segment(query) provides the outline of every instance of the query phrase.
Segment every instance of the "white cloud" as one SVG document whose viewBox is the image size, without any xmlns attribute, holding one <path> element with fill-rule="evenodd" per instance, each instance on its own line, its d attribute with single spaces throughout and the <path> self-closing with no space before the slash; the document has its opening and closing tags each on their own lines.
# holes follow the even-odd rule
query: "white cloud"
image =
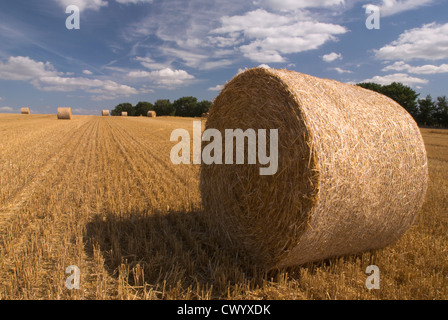
<svg viewBox="0 0 448 320">
<path fill-rule="evenodd" d="M 212 59 L 209 55 L 195 52 L 183 49 L 178 49 L 170 47 L 161 48 L 161 49 L 165 56 L 172 57 L 170 58 L 175 59 L 182 60 L 185 65 L 189 67 L 194 68 L 201 70 L 209 70 L 213 69 L 222 68 L 233 64 L 233 60 L 223 58 L 217 59 Z M 229 55 L 231 51 L 229 50 L 218 50 L 217 54 L 213 55 L 222 56 Z M 148 66 L 148 64 L 141 63 L 145 66 Z"/>
<path fill-rule="evenodd" d="M 44 76 L 53 76 L 60 75 L 49 62 L 44 63 L 42 62 L 37 62 L 33 60 L 28 57 L 23 57 L 19 56 L 17 57 L 9 57 L 7 61 L 5 62 L 0 61 L 0 79 L 9 80 L 19 80 L 23 81 L 30 80 L 37 77 Z"/>
<path fill-rule="evenodd" d="M 332 53 L 324 55 L 322 58 L 323 61 L 329 63 L 339 59 L 342 59 L 342 54 L 333 52 Z"/>
<path fill-rule="evenodd" d="M 353 73 L 353 72 L 349 70 L 345 70 L 339 67 L 335 67 L 337 68 L 332 69 L 338 72 L 339 74 L 343 74 L 347 73 L 349 74 Z"/>
<path fill-rule="evenodd" d="M 102 93 L 112 93 L 115 95 L 129 95 L 139 93 L 136 89 L 126 85 L 122 85 L 110 80 L 105 80 L 82 78 L 83 77 L 70 78 L 55 76 L 51 77 L 41 77 L 37 80 L 33 80 L 32 84 L 37 88 L 44 91 L 52 91 L 67 92 L 81 90 L 91 93 L 99 94 Z"/>
<path fill-rule="evenodd" d="M 0 111 L 7 112 L 13 112 L 14 110 L 14 109 L 8 106 L 3 106 L 5 107 L 0 107 Z"/>
<path fill-rule="evenodd" d="M 209 91 L 218 91 L 218 92 L 222 90 L 224 87 L 224 85 L 216 85 L 218 86 L 208 88 Z"/>
<path fill-rule="evenodd" d="M 80 10 L 81 11 L 88 10 L 92 10 L 97 11 L 103 7 L 107 6 L 109 1 L 105 0 L 53 0 L 57 3 L 62 7 L 65 8 L 70 5 L 76 5 Z M 138 4 L 153 3 L 153 0 L 114 0 L 117 2 L 121 4 Z"/>
<path fill-rule="evenodd" d="M 409 73 L 418 74 L 431 74 L 448 73 L 448 64 L 443 64 L 439 66 L 434 65 L 412 66 L 408 64 L 407 64 L 403 61 L 398 61 L 393 64 L 386 67 L 381 70 L 384 71 L 405 71 Z"/>
<path fill-rule="evenodd" d="M 336 40 L 335 35 L 343 34 L 347 32 L 346 28 L 342 26 L 328 23 L 322 23 L 311 19 L 303 14 L 285 14 L 281 15 L 268 12 L 262 9 L 258 9 L 241 16 L 226 16 L 221 19 L 222 26 L 211 31 L 212 34 L 220 35 L 224 34 L 236 40 L 243 38 L 250 42 L 239 47 L 244 56 L 254 61 L 265 63 L 285 62 L 284 54 L 291 54 L 316 49 L 328 41 L 332 40 Z"/>
<path fill-rule="evenodd" d="M 92 75 L 93 73 L 91 71 L 87 70 L 83 70 L 82 73 L 86 75 Z"/>
<path fill-rule="evenodd" d="M 117 2 L 123 4 L 131 4 L 148 3 L 153 3 L 153 0 L 114 0 Z"/>
<path fill-rule="evenodd" d="M 426 84 L 429 82 L 428 80 L 415 77 L 412 77 L 407 74 L 403 73 L 394 73 L 396 74 L 392 74 L 384 76 L 376 76 L 372 78 L 364 80 L 360 82 L 370 82 L 377 83 L 382 85 L 386 85 L 390 84 L 394 82 L 399 82 L 410 86 L 418 84 Z"/>
<path fill-rule="evenodd" d="M 265 5 L 274 10 L 285 11 L 308 8 L 331 7 L 339 5 L 344 5 L 346 0 L 280 0 L 282 1 L 276 0 L 262 0 L 255 3 Z"/>
<path fill-rule="evenodd" d="M 257 67 L 260 68 L 270 69 L 270 66 L 266 64 L 262 64 Z"/>
<path fill-rule="evenodd" d="M 203 70 L 210 70 L 214 69 L 223 68 L 231 65 L 235 62 L 233 60 L 227 59 L 221 59 L 219 60 L 211 61 L 207 61 L 202 64 L 198 69 Z"/>
<path fill-rule="evenodd" d="M 401 34 L 398 39 L 376 51 L 376 57 L 385 60 L 400 60 L 407 61 L 415 59 L 436 60 L 444 59 L 448 58 L 448 23 L 441 25 L 435 23 L 431 23 L 422 26 L 421 28 L 416 28 L 408 30 Z"/>
<path fill-rule="evenodd" d="M 153 71 L 147 72 L 149 71 L 141 71 L 141 70 L 129 72 L 127 75 L 129 78 L 138 79 L 146 79 L 158 85 L 166 87 L 170 87 L 184 85 L 190 81 L 195 79 L 195 77 L 184 70 L 173 70 L 169 68 L 165 68 L 165 69 Z"/>
<path fill-rule="evenodd" d="M 63 8 L 65 9 L 67 6 L 71 5 L 75 5 L 81 10 L 79 11 L 90 10 L 99 10 L 100 8 L 108 5 L 108 2 L 103 0 L 53 0 L 56 2 Z"/>
<path fill-rule="evenodd" d="M 68 92 L 80 90 L 95 94 L 109 95 L 110 97 L 127 96 L 139 93 L 136 89 L 126 85 L 122 85 L 110 80 L 91 79 L 80 77 L 67 77 L 62 73 L 58 72 L 49 62 L 44 63 L 32 60 L 28 57 L 22 57 L 11 57 L 5 62 L 0 61 L 0 79 L 22 81 L 29 81 L 37 89 L 43 91 L 47 91 Z"/>
<path fill-rule="evenodd" d="M 162 63 L 158 63 L 149 57 L 136 57 L 135 60 L 140 62 L 141 65 L 148 69 L 153 70 L 159 70 L 164 69 L 170 66 L 170 63 L 166 64 Z"/>
<path fill-rule="evenodd" d="M 432 4 L 435 0 L 383 0 L 380 6 L 381 14 L 384 17 L 389 16 L 401 13 L 407 11 L 415 9 Z"/>
<path fill-rule="evenodd" d="M 197 68 L 201 66 L 201 64 L 209 58 L 207 55 L 193 52 L 189 50 L 172 48 L 173 47 L 165 47 L 160 49 L 162 50 L 162 51 L 165 55 L 177 58 L 183 60 L 184 64 L 190 67 Z"/>
</svg>

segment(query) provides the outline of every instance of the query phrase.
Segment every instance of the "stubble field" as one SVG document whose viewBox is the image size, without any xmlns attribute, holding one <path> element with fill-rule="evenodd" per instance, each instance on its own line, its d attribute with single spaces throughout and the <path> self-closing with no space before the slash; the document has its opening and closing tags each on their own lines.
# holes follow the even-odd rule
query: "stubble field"
<svg viewBox="0 0 448 320">
<path fill-rule="evenodd" d="M 448 130 L 422 129 L 429 158 L 430 183 L 424 207 L 413 227 L 396 243 L 384 249 L 266 273 L 260 272 L 239 252 L 232 251 L 208 226 L 207 213 L 202 210 L 199 188 L 200 165 L 172 165 L 169 152 L 176 142 L 169 142 L 172 130 L 183 128 L 192 132 L 192 119 L 168 118 L 136 118 L 76 116 L 70 121 L 58 121 L 54 115 L 1 115 L 0 121 L 0 299 L 386 299 L 448 299 Z M 368 275 L 364 272 L 369 265 L 377 265 L 381 272 L 380 290 L 368 290 L 365 285 Z M 66 267 L 74 265 L 80 269 L 80 289 L 66 289 Z"/>
</svg>

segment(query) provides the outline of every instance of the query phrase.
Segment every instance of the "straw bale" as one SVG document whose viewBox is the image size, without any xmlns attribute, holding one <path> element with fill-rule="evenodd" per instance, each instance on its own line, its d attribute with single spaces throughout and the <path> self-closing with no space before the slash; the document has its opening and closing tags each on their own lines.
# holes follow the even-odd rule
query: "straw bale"
<svg viewBox="0 0 448 320">
<path fill-rule="evenodd" d="M 218 229 L 232 244 L 244 250 L 255 263 L 268 269 L 295 265 L 382 248 L 395 242 L 409 229 L 422 207 L 428 183 L 427 155 L 419 128 L 411 116 L 396 102 L 380 94 L 355 86 L 285 70 L 255 68 L 243 72 L 228 83 L 214 102 L 205 129 L 216 128 L 224 135 L 224 129 L 278 129 L 278 149 L 279 167 L 274 176 L 259 176 L 260 165 L 245 165 L 201 165 L 200 190 L 205 211 Z"/>
<path fill-rule="evenodd" d="M 102 110 L 102 116 L 108 117 L 110 114 L 109 110 Z"/>
<path fill-rule="evenodd" d="M 157 115 L 155 111 L 148 111 L 147 116 L 148 117 L 156 118 Z"/>
<path fill-rule="evenodd" d="M 29 115 L 30 113 L 30 108 L 28 107 L 24 107 L 22 108 L 21 109 L 21 114 Z"/>
<path fill-rule="evenodd" d="M 71 120 L 72 116 L 72 108 L 68 107 L 61 107 L 57 109 L 57 117 L 58 119 L 67 120 Z"/>
</svg>

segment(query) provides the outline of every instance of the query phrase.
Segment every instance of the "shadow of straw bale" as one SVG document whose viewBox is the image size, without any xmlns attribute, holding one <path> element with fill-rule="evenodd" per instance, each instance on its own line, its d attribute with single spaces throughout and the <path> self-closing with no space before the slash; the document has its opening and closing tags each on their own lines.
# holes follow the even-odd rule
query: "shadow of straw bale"
<svg viewBox="0 0 448 320">
<path fill-rule="evenodd" d="M 183 212 L 159 212 L 149 215 L 144 212 L 137 212 L 120 216 L 111 213 L 96 216 L 86 226 L 85 244 L 86 252 L 92 258 L 94 247 L 99 248 L 104 260 L 104 267 L 112 277 L 121 278 L 137 291 L 142 290 L 152 290 L 157 293 L 157 298 L 192 299 L 202 299 L 207 298 L 216 299 L 245 297 L 246 290 L 261 288 L 266 284 L 281 281 L 286 278 L 300 282 L 302 272 L 312 275 L 317 271 L 324 269 L 331 273 L 336 272 L 347 263 L 351 263 L 360 258 L 364 264 L 375 257 L 374 252 L 333 258 L 298 266 L 267 271 L 250 260 L 245 252 L 235 244 L 230 243 L 218 230 L 215 223 L 210 222 L 203 211 Z"/>
<path fill-rule="evenodd" d="M 233 247 L 212 228 L 204 216 L 204 212 L 161 212 L 149 215 L 142 213 L 136 213 L 119 216 L 112 214 L 97 216 L 86 226 L 86 251 L 89 256 L 93 256 L 93 246 L 99 248 L 104 259 L 105 268 L 113 276 L 118 278 L 124 264 L 129 273 L 126 280 L 131 286 L 148 287 L 159 291 L 163 288 L 177 288 L 184 292 L 192 292 L 191 288 L 209 288 L 213 288 L 213 298 L 225 297 L 230 285 L 260 286 L 267 275 L 247 259 L 245 253 Z"/>
</svg>

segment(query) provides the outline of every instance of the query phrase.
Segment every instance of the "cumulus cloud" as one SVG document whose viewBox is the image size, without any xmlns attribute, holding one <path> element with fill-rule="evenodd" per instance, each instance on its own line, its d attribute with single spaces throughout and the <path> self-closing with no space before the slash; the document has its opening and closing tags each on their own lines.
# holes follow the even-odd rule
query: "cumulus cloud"
<svg viewBox="0 0 448 320">
<path fill-rule="evenodd" d="M 91 79 L 79 77 L 74 78 L 72 77 L 59 77 L 57 76 L 53 77 L 41 77 L 31 82 L 37 88 L 44 91 L 54 91 L 67 92 L 81 90 L 85 91 L 89 93 L 102 94 L 110 93 L 116 96 L 128 96 L 139 92 L 135 89 L 126 85 L 122 85 L 110 80 Z"/>
<path fill-rule="evenodd" d="M 208 88 L 209 91 L 221 91 L 224 87 L 224 85 L 216 85 L 218 86 Z"/>
<path fill-rule="evenodd" d="M 108 6 L 108 1 L 104 0 L 53 0 L 63 8 L 65 8 L 70 5 L 75 5 L 81 10 L 79 11 L 89 10 L 99 11 L 102 7 Z M 114 0 L 117 2 L 121 4 L 138 4 L 151 3 L 154 1 L 152 0 Z"/>
<path fill-rule="evenodd" d="M 322 58 L 323 61 L 329 63 L 339 59 L 342 59 L 342 54 L 333 52 L 332 53 L 324 55 Z"/>
<path fill-rule="evenodd" d="M 166 69 L 151 71 L 149 72 L 140 70 L 136 71 L 132 71 L 127 74 L 127 77 L 135 79 L 145 79 L 150 81 L 158 85 L 165 87 L 170 87 L 184 85 L 190 81 L 195 79 L 195 77 L 184 70 L 175 70 L 168 68 L 164 68 Z"/>
<path fill-rule="evenodd" d="M 337 40 L 335 36 L 346 33 L 347 29 L 343 26 L 327 23 L 322 23 L 314 20 L 301 14 L 279 14 L 268 12 L 262 8 L 249 12 L 241 16 L 226 16 L 221 19 L 221 27 L 215 29 L 210 33 L 222 36 L 223 34 L 233 39 L 237 42 L 240 37 L 250 42 L 238 47 L 245 57 L 257 62 L 266 63 L 273 63 L 287 61 L 283 55 L 302 52 L 312 50 L 318 48 L 328 41 L 333 40 Z"/>
<path fill-rule="evenodd" d="M 364 80 L 360 82 L 370 82 L 377 83 L 383 85 L 388 85 L 394 82 L 399 82 L 410 86 L 418 84 L 426 84 L 429 82 L 428 80 L 415 77 L 412 77 L 407 74 L 403 73 L 394 73 L 396 74 L 392 74 L 384 76 L 376 76 L 372 78 Z"/>
<path fill-rule="evenodd" d="M 416 9 L 434 3 L 434 0 L 383 0 L 380 6 L 381 14 L 384 17 L 389 16 L 401 13 L 407 11 Z"/>
<path fill-rule="evenodd" d="M 403 61 L 398 61 L 393 64 L 386 67 L 381 70 L 384 71 L 405 71 L 409 73 L 418 74 L 431 74 L 448 73 L 448 64 L 443 64 L 439 66 L 434 65 L 412 66 L 408 64 L 407 64 Z"/>
<path fill-rule="evenodd" d="M 435 60 L 445 59 L 448 58 L 448 23 L 441 25 L 433 22 L 422 26 L 423 27 L 407 30 L 398 37 L 398 39 L 381 48 L 375 52 L 377 58 L 384 60 L 399 60 L 408 61 L 416 59 Z"/>
<path fill-rule="evenodd" d="M 37 77 L 44 76 L 55 76 L 60 75 L 63 73 L 58 73 L 52 65 L 48 62 L 37 62 L 27 57 L 17 56 L 19 57 L 9 57 L 7 61 L 5 62 L 0 61 L 0 79 L 9 80 L 19 80 L 24 81 L 33 79 Z"/>
<path fill-rule="evenodd" d="M 266 6 L 274 10 L 285 11 L 295 10 L 297 9 L 327 7 L 332 7 L 345 4 L 345 0 L 280 0 L 282 1 L 274 0 L 261 0 L 256 2 L 257 4 Z"/>
<path fill-rule="evenodd" d="M 83 72 L 82 70 L 83 74 L 88 75 L 92 75 L 93 73 L 89 70 L 83 70 Z"/>
<path fill-rule="evenodd" d="M 48 62 L 43 62 L 35 61 L 28 57 L 22 57 L 10 57 L 6 62 L 0 61 L 0 79 L 22 81 L 29 81 L 37 89 L 43 91 L 47 91 L 68 92 L 80 90 L 94 94 L 98 94 L 109 97 L 127 96 L 138 93 L 138 90 L 129 86 L 120 84 L 110 80 L 90 79 L 82 77 L 70 77 L 64 76 L 64 73 L 59 72 Z"/>
<path fill-rule="evenodd" d="M 68 6 L 72 5 L 76 5 L 80 10 L 80 11 L 89 10 L 99 10 L 100 8 L 108 5 L 108 2 L 103 0 L 53 0 L 57 3 L 64 9 Z"/>
<path fill-rule="evenodd" d="M 157 15 L 153 12 L 143 19 L 132 24 L 123 29 L 122 36 L 129 43 L 143 42 L 149 36 L 157 38 L 163 43 L 152 49 L 156 54 L 170 62 L 165 68 L 172 68 L 183 63 L 186 67 L 202 70 L 220 69 L 233 65 L 243 57 L 259 63 L 287 62 L 287 55 L 316 49 L 329 41 L 337 40 L 337 36 L 348 32 L 345 27 L 333 23 L 321 22 L 304 8 L 329 8 L 333 10 L 335 5 L 345 4 L 344 0 L 318 0 L 254 1 L 249 3 L 234 0 L 230 1 L 213 1 L 205 7 L 203 1 L 195 0 L 188 1 L 172 0 L 157 2 Z M 161 70 L 153 65 L 161 62 L 158 60 L 145 62 L 150 70 Z M 327 19 L 322 14 L 318 16 Z"/>
<path fill-rule="evenodd" d="M 0 111 L 5 112 L 13 112 L 14 110 L 14 109 L 8 106 L 3 106 L 5 107 L 0 107 Z"/>
</svg>

